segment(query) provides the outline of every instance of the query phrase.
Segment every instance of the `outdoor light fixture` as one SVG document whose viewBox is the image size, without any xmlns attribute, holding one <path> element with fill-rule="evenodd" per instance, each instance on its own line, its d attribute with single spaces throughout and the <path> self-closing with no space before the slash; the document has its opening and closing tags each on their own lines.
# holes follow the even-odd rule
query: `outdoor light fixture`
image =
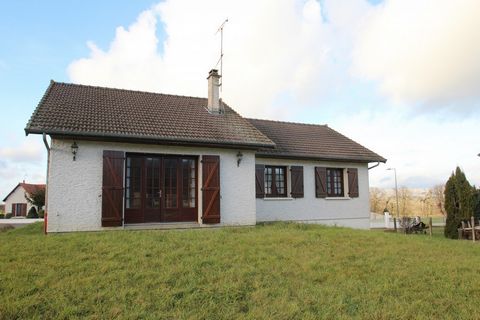
<svg viewBox="0 0 480 320">
<path fill-rule="evenodd" d="M 76 155 L 78 150 L 78 146 L 76 142 L 74 141 L 72 145 L 71 144 L 71 149 L 73 156 L 73 161 L 77 160 L 76 159 Z"/>
<path fill-rule="evenodd" d="M 243 155 L 241 151 L 240 150 L 237 154 L 237 166 L 238 168 L 243 158 Z"/>
</svg>

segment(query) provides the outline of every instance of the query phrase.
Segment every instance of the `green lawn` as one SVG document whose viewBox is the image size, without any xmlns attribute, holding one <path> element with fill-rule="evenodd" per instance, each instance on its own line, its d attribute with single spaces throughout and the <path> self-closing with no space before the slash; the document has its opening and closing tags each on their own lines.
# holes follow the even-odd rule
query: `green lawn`
<svg viewBox="0 0 480 320">
<path fill-rule="evenodd" d="M 90 318 L 95 319 L 125 318 L 176 319 L 272 319 L 363 318 L 367 319 L 424 318 L 477 318 L 480 305 L 480 288 L 478 284 L 480 265 L 480 246 L 469 242 L 417 235 L 409 236 L 372 231 L 362 231 L 313 225 L 279 224 L 252 227 L 177 231 L 123 231 L 43 235 L 39 224 L 0 233 L 0 319 Z"/>
</svg>

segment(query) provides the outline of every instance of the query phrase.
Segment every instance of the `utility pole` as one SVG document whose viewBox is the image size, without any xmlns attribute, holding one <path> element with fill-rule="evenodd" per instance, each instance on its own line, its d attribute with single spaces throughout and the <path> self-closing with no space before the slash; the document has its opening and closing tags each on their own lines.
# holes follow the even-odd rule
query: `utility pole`
<svg viewBox="0 0 480 320">
<path fill-rule="evenodd" d="M 389 168 L 386 170 L 392 170 L 394 171 L 395 181 L 395 188 L 396 200 L 397 214 L 397 218 L 399 218 L 399 208 L 398 193 L 397 176 L 396 168 Z"/>
</svg>

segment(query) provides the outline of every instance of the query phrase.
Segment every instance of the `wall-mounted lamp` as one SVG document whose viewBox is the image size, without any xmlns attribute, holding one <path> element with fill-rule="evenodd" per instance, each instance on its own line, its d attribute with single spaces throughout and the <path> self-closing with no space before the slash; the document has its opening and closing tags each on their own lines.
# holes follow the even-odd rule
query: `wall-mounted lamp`
<svg viewBox="0 0 480 320">
<path fill-rule="evenodd" d="M 240 150 L 237 154 L 237 166 L 238 168 L 243 158 L 243 155 L 241 151 Z"/>
<path fill-rule="evenodd" d="M 76 142 L 74 141 L 72 145 L 71 146 L 71 151 L 73 155 L 73 161 L 77 160 L 76 159 L 76 155 L 78 151 L 78 146 Z"/>
</svg>

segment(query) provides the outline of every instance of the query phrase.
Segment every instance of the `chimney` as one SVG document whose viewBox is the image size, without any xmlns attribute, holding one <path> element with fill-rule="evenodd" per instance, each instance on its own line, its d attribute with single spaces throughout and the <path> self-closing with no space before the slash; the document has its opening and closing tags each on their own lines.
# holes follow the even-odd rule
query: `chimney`
<svg viewBox="0 0 480 320">
<path fill-rule="evenodd" d="M 214 69 L 213 69 L 209 72 L 209 76 L 207 77 L 208 83 L 208 103 L 207 107 L 210 112 L 213 113 L 217 113 L 217 114 L 221 112 L 220 103 L 219 89 L 220 85 L 220 77 L 222 77 L 218 74 L 218 70 Z"/>
</svg>

